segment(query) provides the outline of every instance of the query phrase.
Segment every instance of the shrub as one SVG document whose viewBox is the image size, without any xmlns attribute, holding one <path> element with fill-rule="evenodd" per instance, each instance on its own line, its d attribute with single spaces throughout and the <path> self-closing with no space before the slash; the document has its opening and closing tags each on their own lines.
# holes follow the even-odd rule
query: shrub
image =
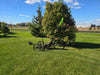
<svg viewBox="0 0 100 75">
<path fill-rule="evenodd" d="M 0 31 L 4 34 L 4 37 L 6 37 L 6 36 L 9 31 L 8 26 L 7 28 L 6 23 L 2 22 L 4 23 L 1 23 Z"/>
</svg>

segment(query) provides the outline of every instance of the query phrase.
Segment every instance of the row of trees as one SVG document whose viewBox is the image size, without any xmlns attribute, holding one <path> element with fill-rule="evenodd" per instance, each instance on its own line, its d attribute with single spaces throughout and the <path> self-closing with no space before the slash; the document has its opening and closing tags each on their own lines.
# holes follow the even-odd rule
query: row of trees
<svg viewBox="0 0 100 75">
<path fill-rule="evenodd" d="M 21 23 L 17 23 L 16 26 L 28 26 L 28 22 L 23 22 Z"/>
<path fill-rule="evenodd" d="M 3 33 L 3 35 L 5 38 L 8 32 L 9 32 L 9 28 L 7 27 L 7 23 L 3 22 L 0 22 L 0 33 Z"/>
<path fill-rule="evenodd" d="M 70 42 L 75 40 L 75 36 L 76 30 L 75 23 L 74 19 L 71 14 L 70 7 L 69 9 L 67 5 L 62 2 L 64 1 L 59 0 L 58 2 L 54 2 L 53 4 L 49 2 L 46 2 L 45 11 L 44 16 L 41 15 L 41 7 L 39 6 L 37 11 L 38 15 L 36 18 L 33 14 L 33 16 L 32 23 L 29 23 L 29 28 L 31 31 L 31 33 L 33 36 L 40 37 L 46 36 L 50 38 L 54 38 L 52 39 L 55 40 L 60 39 L 66 42 Z M 62 20 L 62 24 L 61 22 Z"/>
<path fill-rule="evenodd" d="M 89 30 L 91 30 L 100 29 L 100 28 L 99 24 L 97 27 L 95 24 L 91 24 L 91 27 L 90 25 Z"/>
</svg>

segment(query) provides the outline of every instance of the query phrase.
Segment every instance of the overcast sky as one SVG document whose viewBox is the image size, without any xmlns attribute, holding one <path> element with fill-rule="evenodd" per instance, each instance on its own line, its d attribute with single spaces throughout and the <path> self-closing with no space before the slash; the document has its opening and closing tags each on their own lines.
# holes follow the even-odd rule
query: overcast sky
<svg viewBox="0 0 100 75">
<path fill-rule="evenodd" d="M 12 23 L 14 24 L 22 22 L 31 22 L 33 15 L 33 14 L 37 16 L 37 14 L 36 10 L 38 9 L 38 5 L 42 6 L 41 7 L 42 12 L 42 16 L 45 11 L 45 2 L 48 1 L 53 3 L 55 1 L 59 1 L 57 0 L 0 0 L 0 21 L 4 21 L 8 23 Z M 74 18 L 76 22 L 76 25 L 90 25 L 91 23 L 93 24 L 100 25 L 100 0 L 64 0 L 64 3 L 68 4 L 66 5 L 73 7 L 71 8 L 72 14 L 72 15 Z"/>
</svg>

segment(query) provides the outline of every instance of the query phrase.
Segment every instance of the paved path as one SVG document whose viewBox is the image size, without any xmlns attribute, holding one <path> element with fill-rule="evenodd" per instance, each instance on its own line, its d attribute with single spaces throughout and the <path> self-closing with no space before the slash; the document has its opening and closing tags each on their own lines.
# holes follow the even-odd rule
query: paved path
<svg viewBox="0 0 100 75">
<path fill-rule="evenodd" d="M 100 31 L 78 31 L 81 33 L 100 33 Z M 29 31 L 29 29 L 12 29 L 10 30 L 19 31 Z"/>
<path fill-rule="evenodd" d="M 82 33 L 82 32 L 85 33 L 100 33 L 100 31 L 78 31 Z"/>
</svg>

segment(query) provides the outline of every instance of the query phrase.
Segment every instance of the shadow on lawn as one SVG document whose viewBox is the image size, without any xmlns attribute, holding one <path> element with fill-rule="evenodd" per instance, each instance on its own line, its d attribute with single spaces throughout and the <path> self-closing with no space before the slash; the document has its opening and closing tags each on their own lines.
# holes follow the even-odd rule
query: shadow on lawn
<svg viewBox="0 0 100 75">
<path fill-rule="evenodd" d="M 8 34 L 17 34 L 13 32 L 12 32 L 8 32 Z"/>
<path fill-rule="evenodd" d="M 18 36 L 8 36 L 4 37 L 3 35 L 0 35 L 0 38 L 13 38 L 11 37 L 16 38 Z"/>
<path fill-rule="evenodd" d="M 96 51 L 100 51 L 100 50 L 96 50 Z"/>
<path fill-rule="evenodd" d="M 78 42 L 72 42 L 74 43 L 70 43 L 72 44 L 71 47 L 80 48 L 78 49 L 84 48 L 88 48 L 92 49 L 96 48 L 100 48 L 100 44 L 90 43 Z"/>
<path fill-rule="evenodd" d="M 69 49 L 57 48 L 49 48 L 49 50 L 67 50 Z"/>
<path fill-rule="evenodd" d="M 9 36 L 9 34 L 13 34 L 12 35 L 17 33 L 12 32 L 8 32 L 8 35 L 5 37 L 3 36 L 5 35 L 0 35 L 0 38 L 8 38 L 15 37 L 17 36 Z"/>
</svg>

